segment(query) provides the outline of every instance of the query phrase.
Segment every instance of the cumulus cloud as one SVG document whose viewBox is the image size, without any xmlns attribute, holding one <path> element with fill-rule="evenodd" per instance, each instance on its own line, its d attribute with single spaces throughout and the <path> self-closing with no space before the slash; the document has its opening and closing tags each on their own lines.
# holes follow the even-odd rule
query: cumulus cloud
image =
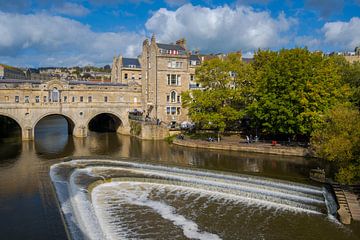
<svg viewBox="0 0 360 240">
<path fill-rule="evenodd" d="M 256 11 L 249 7 L 238 6 L 234 8 L 226 6 L 211 8 L 196 6 L 187 4 L 174 11 L 171 11 L 163 8 L 154 13 L 152 17 L 146 22 L 146 27 L 148 31 L 155 33 L 159 40 L 165 42 L 171 42 L 177 39 L 184 37 L 188 40 L 188 47 L 195 49 L 200 49 L 204 51 L 230 51 L 242 49 L 246 51 L 261 48 L 268 48 L 284 46 L 289 41 L 287 34 L 289 30 L 296 22 L 294 19 L 288 18 L 282 13 L 276 18 L 271 17 L 270 13 L 265 11 Z"/>
<path fill-rule="evenodd" d="M 322 29 L 324 36 L 326 42 L 334 45 L 339 46 L 344 50 L 353 50 L 355 47 L 360 45 L 360 17 L 352 17 L 349 22 L 338 21 L 334 22 L 329 22 L 324 25 Z"/>
<path fill-rule="evenodd" d="M 134 32 L 95 32 L 91 30 L 89 26 L 74 20 L 58 16 L 52 16 L 44 14 L 33 14 L 25 15 L 0 12 L 0 30 L 1 34 L 0 43 L 0 62 L 3 58 L 8 61 L 21 58 L 27 56 L 33 57 L 33 63 L 37 61 L 42 65 L 77 65 L 85 62 L 94 64 L 109 63 L 116 52 L 128 56 L 135 56 L 140 52 L 141 42 L 144 35 Z"/>
<path fill-rule="evenodd" d="M 334 13 L 341 13 L 344 6 L 344 0 L 306 0 L 305 3 L 305 7 L 312 9 L 319 12 L 320 16 L 326 18 L 330 16 Z"/>
<path fill-rule="evenodd" d="M 79 17 L 84 16 L 90 13 L 90 10 L 81 5 L 74 3 L 67 2 L 57 7 L 53 7 L 52 11 L 55 13 L 61 14 L 63 15 Z"/>
<path fill-rule="evenodd" d="M 12 12 L 25 13 L 41 9 L 48 9 L 51 7 L 58 6 L 64 3 L 66 1 L 64 0 L 42 0 L 38 1 L 34 0 L 0 0 L 0 11 L 7 12 Z"/>
<path fill-rule="evenodd" d="M 295 40 L 295 44 L 300 47 L 307 47 L 312 50 L 318 48 L 321 44 L 321 40 L 312 36 L 298 36 L 293 40 Z"/>
</svg>

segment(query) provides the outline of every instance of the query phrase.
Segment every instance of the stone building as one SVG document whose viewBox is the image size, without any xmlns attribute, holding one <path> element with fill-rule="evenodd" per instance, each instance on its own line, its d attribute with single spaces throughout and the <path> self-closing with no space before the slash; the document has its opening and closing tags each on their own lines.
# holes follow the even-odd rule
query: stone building
<svg viewBox="0 0 360 240">
<path fill-rule="evenodd" d="M 33 80 L 45 80 L 43 81 L 49 80 L 51 79 L 50 75 L 46 74 L 41 74 L 39 69 L 32 68 L 28 68 L 26 71 L 25 76 L 26 74 L 26 79 Z"/>
<path fill-rule="evenodd" d="M 4 64 L 0 64 L 0 79 L 26 79 L 26 77 L 24 71 L 18 68 L 12 67 Z"/>
<path fill-rule="evenodd" d="M 170 126 L 174 126 L 184 121 L 188 120 L 186 109 L 182 108 L 181 93 L 190 89 L 199 88 L 199 84 L 195 80 L 195 68 L 201 64 L 201 57 L 197 54 L 192 54 L 187 50 L 185 39 L 180 39 L 174 44 L 157 43 L 154 35 L 150 40 L 144 40 L 141 55 L 137 58 L 114 57 L 112 67 L 111 78 L 111 82 L 116 83 L 141 85 L 142 91 L 142 97 L 141 101 L 144 114 L 148 119 L 159 120 Z"/>
<path fill-rule="evenodd" d="M 111 82 L 115 83 L 130 84 L 136 84 L 140 85 L 141 83 L 142 75 L 142 71 L 139 59 L 135 58 L 124 58 L 120 55 L 119 57 L 114 57 L 112 66 L 111 77 Z"/>
<path fill-rule="evenodd" d="M 152 119 L 158 119 L 163 122 L 172 126 L 176 124 L 188 120 L 187 114 L 187 110 L 182 108 L 181 92 L 188 91 L 190 87 L 196 87 L 195 78 L 195 68 L 200 64 L 200 60 L 197 56 L 193 55 L 187 50 L 185 39 L 178 40 L 175 44 L 171 44 L 157 43 L 154 35 L 149 42 L 148 38 L 143 43 L 142 52 L 140 59 L 142 70 L 142 103 L 146 116 Z"/>
</svg>

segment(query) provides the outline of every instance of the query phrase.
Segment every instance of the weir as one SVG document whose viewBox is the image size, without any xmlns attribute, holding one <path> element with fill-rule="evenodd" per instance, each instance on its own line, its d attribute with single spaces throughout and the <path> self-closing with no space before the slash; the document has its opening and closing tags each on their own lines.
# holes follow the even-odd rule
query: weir
<svg viewBox="0 0 360 240">
<path fill-rule="evenodd" d="M 136 163 L 132 162 L 103 160 L 75 160 L 52 165 L 50 174 L 69 229 L 74 239 L 88 238 L 92 239 L 165 238 L 172 236 L 201 239 L 217 239 L 226 238 L 227 234 L 216 228 L 208 228 L 208 221 L 219 216 L 223 219 L 247 219 L 244 224 L 251 224 L 257 220 L 276 215 L 276 219 L 286 216 L 295 216 L 313 219 L 330 217 L 331 221 L 336 221 L 332 216 L 336 203 L 330 193 L 324 188 L 284 181 L 244 175 L 235 175 L 216 172 Z M 234 223 L 228 228 L 234 228 L 233 235 L 238 231 L 239 226 Z"/>
</svg>

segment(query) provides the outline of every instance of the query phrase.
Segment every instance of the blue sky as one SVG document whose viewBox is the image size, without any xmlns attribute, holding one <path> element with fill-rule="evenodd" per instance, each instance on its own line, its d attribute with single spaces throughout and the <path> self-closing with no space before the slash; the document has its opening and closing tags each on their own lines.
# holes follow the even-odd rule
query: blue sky
<svg viewBox="0 0 360 240">
<path fill-rule="evenodd" d="M 148 0 L 85 0 L 0 0 L 0 63 L 23 67 L 93 65 L 100 66 L 111 63 L 113 56 L 119 54 L 130 57 L 135 57 L 140 54 L 142 41 L 154 33 L 158 41 L 166 43 L 175 42 L 178 38 L 186 37 L 189 50 L 199 50 L 204 53 L 216 53 L 242 50 L 244 56 L 249 56 L 258 49 L 276 49 L 308 46 L 310 50 L 335 51 L 353 51 L 356 46 L 360 45 L 360 0 L 236 0 L 232 1 L 198 0 L 166 0 L 162 1 Z"/>
</svg>

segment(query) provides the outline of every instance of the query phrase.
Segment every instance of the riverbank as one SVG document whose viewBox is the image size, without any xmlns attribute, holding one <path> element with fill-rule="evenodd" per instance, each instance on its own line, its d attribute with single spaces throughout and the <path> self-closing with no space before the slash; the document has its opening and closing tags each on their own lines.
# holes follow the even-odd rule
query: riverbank
<svg viewBox="0 0 360 240">
<path fill-rule="evenodd" d="M 240 141 L 239 137 L 229 136 L 227 137 L 223 137 L 220 142 L 212 142 L 200 139 L 193 139 L 186 137 L 183 139 L 174 139 L 173 144 L 186 147 L 197 148 L 203 148 L 217 150 L 240 151 L 258 153 L 271 154 L 293 156 L 298 156 L 303 157 L 310 156 L 310 152 L 308 148 L 302 147 L 288 146 L 284 146 L 279 144 L 261 143 L 257 142 L 249 143 L 242 141 Z"/>
</svg>

